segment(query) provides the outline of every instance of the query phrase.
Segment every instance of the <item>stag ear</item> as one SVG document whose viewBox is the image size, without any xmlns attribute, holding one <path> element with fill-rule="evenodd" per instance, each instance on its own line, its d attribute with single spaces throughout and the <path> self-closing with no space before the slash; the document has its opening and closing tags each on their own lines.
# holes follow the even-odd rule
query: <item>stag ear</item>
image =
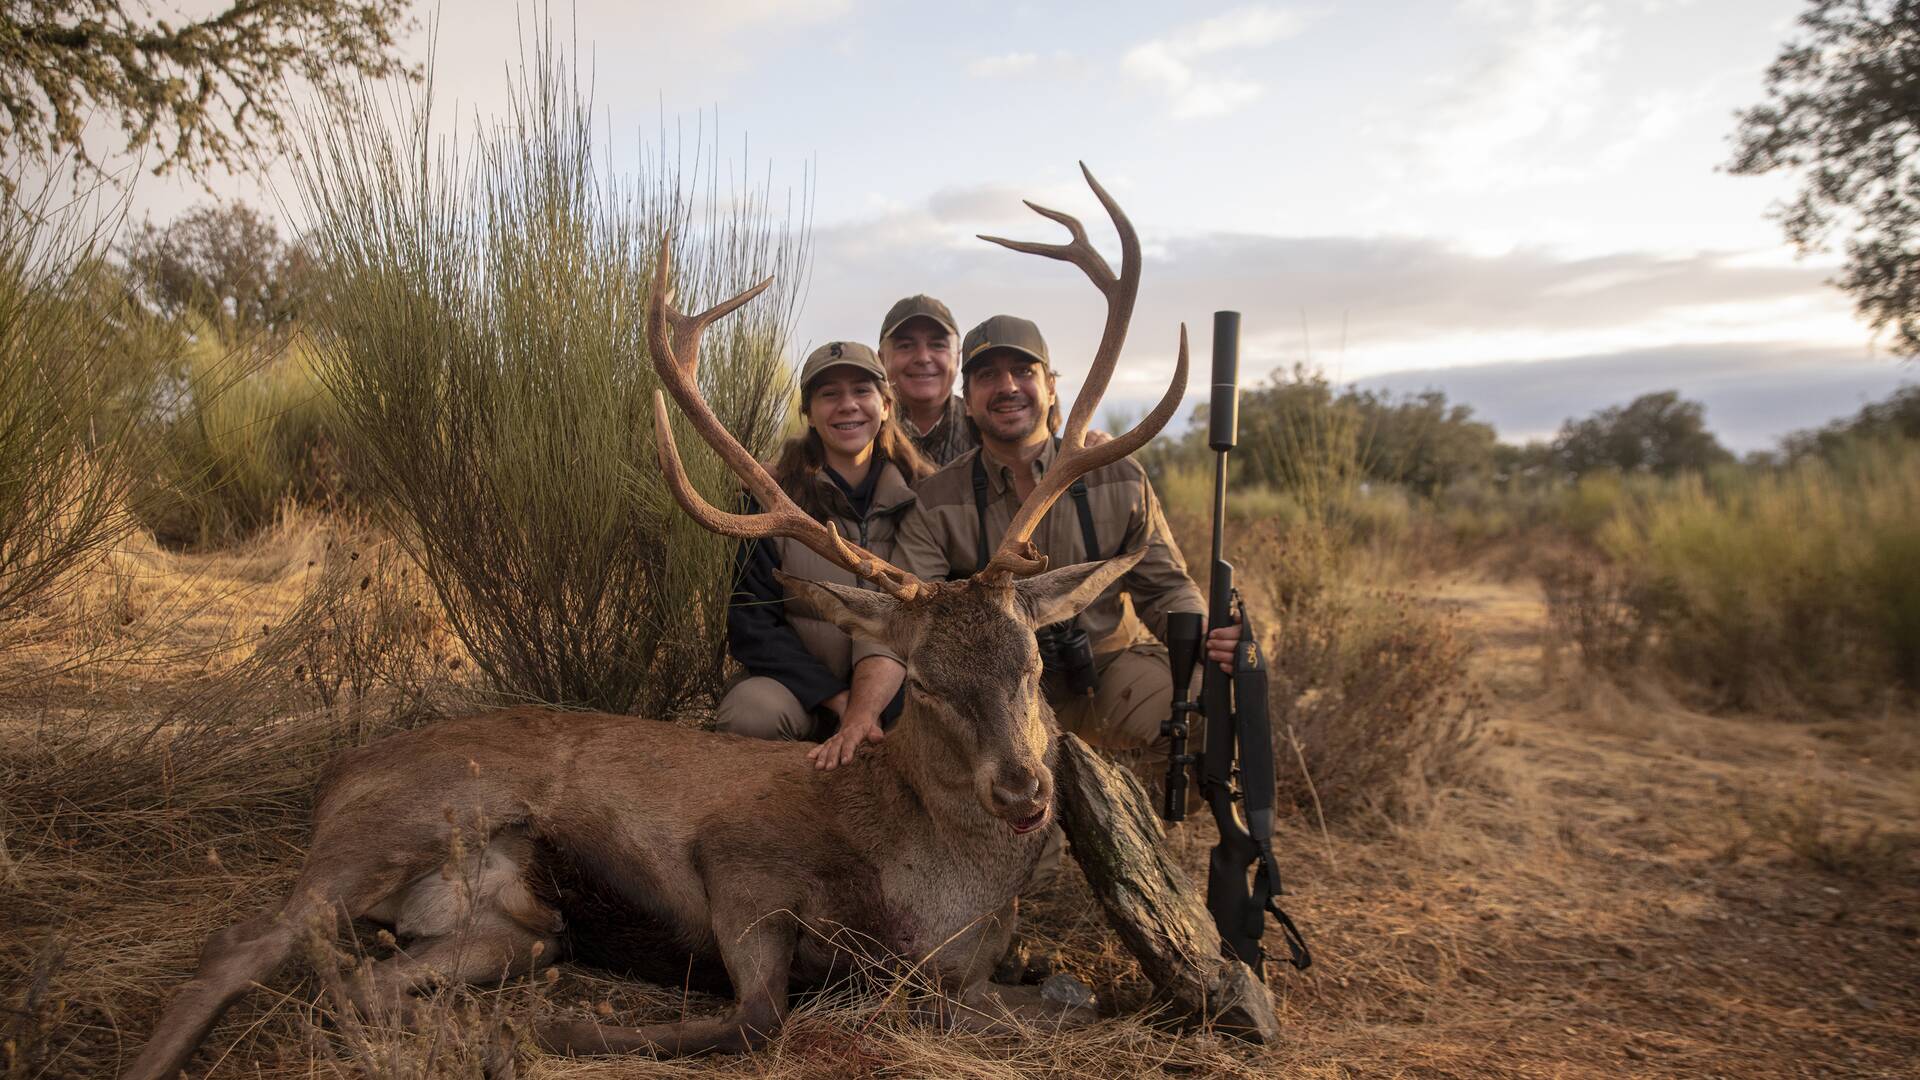
<svg viewBox="0 0 1920 1080">
<path fill-rule="evenodd" d="M 1099 562 L 1077 564 L 1015 581 L 1016 594 L 1028 612 L 1031 625 L 1038 627 L 1062 621 L 1077 614 L 1138 563 L 1145 553 L 1143 548 Z"/>
<path fill-rule="evenodd" d="M 888 643 L 891 617 L 900 602 L 887 594 L 868 589 L 808 580 L 776 570 L 775 576 L 791 595 L 800 600 L 816 614 L 850 635 L 883 645 Z"/>
</svg>

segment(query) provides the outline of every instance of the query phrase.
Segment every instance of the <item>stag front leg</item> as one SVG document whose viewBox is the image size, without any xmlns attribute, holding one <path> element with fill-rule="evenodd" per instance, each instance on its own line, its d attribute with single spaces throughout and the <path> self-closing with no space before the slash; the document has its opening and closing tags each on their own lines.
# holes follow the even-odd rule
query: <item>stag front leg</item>
<svg viewBox="0 0 1920 1080">
<path fill-rule="evenodd" d="M 974 942 L 954 942 L 950 961 L 944 949 L 938 974 L 945 997 L 936 1003 L 936 1021 L 949 1028 L 976 1033 L 1011 1034 L 1032 1026 L 1061 1027 L 1083 1026 L 1097 1019 L 1097 1012 L 1089 1006 L 1074 1006 L 1048 1000 L 1040 987 L 999 985 L 989 981 L 989 975 L 1010 943 L 1017 921 L 1017 901 L 1011 901 L 982 925 Z"/>
<path fill-rule="evenodd" d="M 753 924 L 724 929 L 716 924 L 722 957 L 736 993 L 736 1007 L 725 1017 L 632 1027 L 603 1026 L 592 1022 L 559 1022 L 540 1026 L 536 1039 L 544 1049 L 572 1056 L 648 1052 L 663 1056 L 685 1056 L 712 1052 L 743 1053 L 759 1049 L 777 1032 L 787 1013 L 789 974 L 796 942 L 796 925 L 790 916 L 778 914 L 763 917 Z"/>
</svg>

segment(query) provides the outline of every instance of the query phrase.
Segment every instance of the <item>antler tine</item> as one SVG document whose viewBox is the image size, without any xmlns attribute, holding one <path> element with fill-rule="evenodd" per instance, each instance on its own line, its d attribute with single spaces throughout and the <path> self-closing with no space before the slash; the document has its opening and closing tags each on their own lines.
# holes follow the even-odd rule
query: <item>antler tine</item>
<svg viewBox="0 0 1920 1080">
<path fill-rule="evenodd" d="M 1189 371 L 1189 350 L 1185 323 L 1181 323 L 1175 373 L 1164 396 L 1149 413 L 1124 434 L 1094 446 L 1063 451 L 1013 517 L 1001 546 L 980 574 L 1025 575 L 1045 568 L 1046 559 L 1037 556 L 1029 539 L 1047 511 L 1078 477 L 1126 457 L 1141 448 L 1166 426 L 1184 398 Z"/>
<path fill-rule="evenodd" d="M 917 596 L 925 586 L 918 579 L 842 538 L 835 527 L 822 524 L 799 508 L 764 468 L 723 426 L 699 392 L 695 377 L 700 336 L 710 324 L 734 310 L 766 288 L 770 279 L 693 317 L 672 310 L 666 280 L 670 243 L 663 245 L 648 317 L 649 347 L 665 390 L 655 390 L 656 452 L 673 497 L 696 522 L 713 532 L 744 539 L 781 536 L 797 540 L 823 557 L 905 601 Z M 664 395 L 671 392 L 694 427 L 766 510 L 755 514 L 734 514 L 714 508 L 693 488 L 678 452 Z"/>
<path fill-rule="evenodd" d="M 1083 162 L 1081 167 L 1085 180 L 1109 215 L 1121 241 L 1122 263 L 1118 276 L 1090 242 L 1080 222 L 1073 216 L 1028 202 L 1030 209 L 1068 228 L 1071 243 L 1053 244 L 981 236 L 986 240 L 1017 251 L 1069 262 L 1079 267 L 1107 300 L 1108 313 L 1099 346 L 1062 432 L 1061 451 L 1034 494 L 1025 500 L 989 566 L 1003 573 L 1028 573 L 1035 560 L 1028 541 L 1047 509 L 1079 476 L 1127 455 L 1144 444 L 1168 421 L 1184 393 L 1187 361 L 1184 325 L 1175 380 L 1166 398 L 1127 435 L 1087 451 L 1084 437 L 1119 359 L 1137 296 L 1140 278 L 1140 242 L 1130 220 Z"/>
<path fill-rule="evenodd" d="M 669 282 L 672 262 L 672 238 L 669 232 L 663 239 L 656 263 L 653 296 L 656 301 L 650 305 L 648 332 L 656 363 L 663 352 L 673 357 L 677 369 L 683 369 L 689 380 L 697 375 L 698 350 L 701 337 L 708 326 L 741 307 L 773 284 L 774 278 L 769 276 L 750 288 L 691 317 L 673 308 L 674 291 Z M 671 348 L 663 350 L 660 343 L 670 341 Z"/>
<path fill-rule="evenodd" d="M 1025 205 L 1038 214 L 1060 224 L 1069 230 L 1073 242 L 1065 244 L 1018 240 L 978 233 L 978 238 L 1015 251 L 1070 262 L 1081 268 L 1104 292 L 1115 279 L 1110 267 L 1091 244 L 1080 221 L 1072 215 L 1043 206 L 1030 200 L 1023 200 Z"/>
</svg>

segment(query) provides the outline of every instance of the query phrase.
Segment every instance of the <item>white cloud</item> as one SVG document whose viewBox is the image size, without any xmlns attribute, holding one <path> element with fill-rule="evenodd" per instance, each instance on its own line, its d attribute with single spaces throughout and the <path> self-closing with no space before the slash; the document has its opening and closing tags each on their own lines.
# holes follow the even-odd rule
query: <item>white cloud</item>
<svg viewBox="0 0 1920 1080">
<path fill-rule="evenodd" d="M 1122 65 L 1135 78 L 1159 86 L 1168 96 L 1170 114 L 1179 119 L 1224 115 L 1258 98 L 1265 89 L 1259 82 L 1232 75 L 1203 74 L 1196 69 L 1196 61 L 1222 52 L 1260 48 L 1301 33 L 1308 20 L 1298 11 L 1260 5 L 1239 8 L 1177 30 L 1170 35 L 1138 44 L 1124 55 Z"/>
<path fill-rule="evenodd" d="M 1031 52 L 1016 52 L 1003 55 L 979 58 L 968 64 L 966 70 L 969 75 L 978 78 L 986 78 L 1018 73 L 1032 69 L 1039 61 L 1038 55 Z"/>
<path fill-rule="evenodd" d="M 1619 33 L 1603 20 L 1600 6 L 1548 0 L 1515 3 L 1466 0 L 1462 13 L 1512 25 L 1470 67 L 1436 85 L 1437 104 L 1423 114 L 1410 137 L 1421 174 L 1458 189 L 1486 189 L 1552 181 L 1582 175 L 1591 146 L 1584 142 L 1594 121 L 1606 63 L 1615 51 Z"/>
</svg>

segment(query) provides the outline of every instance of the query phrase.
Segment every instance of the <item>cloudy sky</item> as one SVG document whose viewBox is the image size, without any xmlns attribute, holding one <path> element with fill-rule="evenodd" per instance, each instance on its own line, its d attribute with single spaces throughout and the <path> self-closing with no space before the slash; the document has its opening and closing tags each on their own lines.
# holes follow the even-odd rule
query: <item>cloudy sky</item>
<svg viewBox="0 0 1920 1080">
<path fill-rule="evenodd" d="M 814 263 L 794 349 L 836 337 L 871 340 L 890 301 L 923 290 L 947 298 L 963 325 L 1004 310 L 1039 321 L 1069 388 L 1078 384 L 1103 315 L 1095 292 L 1069 267 L 1006 252 L 972 238 L 977 231 L 1055 240 L 1056 228 L 1020 206 L 1022 196 L 1078 213 L 1110 252 L 1112 234 L 1077 176 L 1084 159 L 1127 209 L 1147 244 L 1143 294 L 1110 404 L 1141 406 L 1165 385 L 1179 321 L 1186 320 L 1203 357 L 1213 309 L 1245 312 L 1244 373 L 1309 362 L 1339 379 L 1408 391 L 1437 387 L 1474 407 L 1510 440 L 1550 435 L 1564 418 L 1666 387 L 1706 401 L 1711 425 L 1741 450 L 1858 408 L 1920 373 L 1879 351 L 1843 296 L 1826 285 L 1833 259 L 1796 260 L 1766 212 L 1792 181 L 1724 174 L 1733 110 L 1760 101 L 1762 77 L 1804 0 L 1361 0 L 1340 4 L 882 2 L 878 0 L 701 0 L 697 3 L 582 1 L 553 15 L 582 51 L 616 168 L 633 161 L 665 124 L 718 135 L 730 161 L 814 197 Z M 506 0 L 460 0 L 441 8 L 436 57 L 436 109 L 497 112 L 528 15 Z M 161 220 L 205 195 L 187 183 L 143 181 L 134 205 Z M 264 202 L 257 182 L 219 180 L 218 190 Z"/>
</svg>

